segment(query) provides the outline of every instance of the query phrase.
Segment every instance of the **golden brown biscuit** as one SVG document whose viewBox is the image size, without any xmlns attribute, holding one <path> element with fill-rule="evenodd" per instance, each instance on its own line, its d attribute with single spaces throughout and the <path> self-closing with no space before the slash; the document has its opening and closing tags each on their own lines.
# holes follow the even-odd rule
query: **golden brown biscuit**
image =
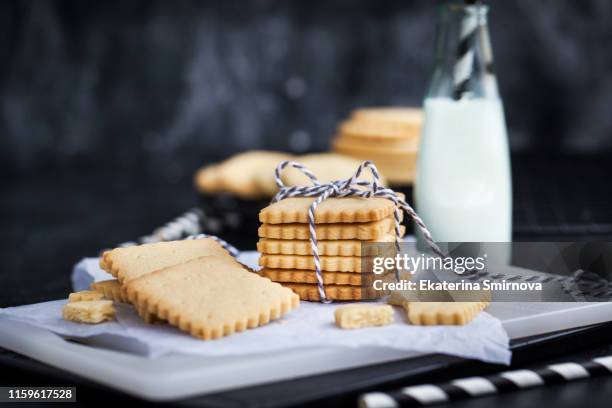
<svg viewBox="0 0 612 408">
<path fill-rule="evenodd" d="M 343 223 L 317 224 L 316 229 L 317 239 L 326 240 L 346 240 L 351 239 L 376 241 L 393 232 L 395 228 L 395 222 L 393 217 L 387 217 L 377 221 L 361 223 Z M 260 238 L 268 238 L 288 240 L 306 240 L 310 239 L 310 232 L 308 224 L 302 223 L 293 223 L 289 224 L 262 224 L 259 228 L 258 233 Z"/>
<path fill-rule="evenodd" d="M 317 178 L 322 183 L 326 183 L 331 181 L 348 179 L 355 173 L 362 162 L 352 157 L 335 153 L 320 153 L 301 156 L 293 159 L 308 168 Z M 286 186 L 310 186 L 312 183 L 309 178 L 300 171 L 294 168 L 286 167 L 281 174 L 281 178 Z M 367 181 L 373 181 L 372 174 L 368 171 L 364 171 L 360 178 Z M 383 176 L 380 180 L 381 185 L 386 185 L 386 181 Z"/>
<path fill-rule="evenodd" d="M 395 204 L 389 199 L 377 197 L 371 198 L 349 197 L 329 198 L 321 203 L 315 211 L 315 223 L 321 224 L 326 223 L 347 223 L 377 221 L 392 215 L 395 210 Z M 295 197 L 281 200 L 266 207 L 259 212 L 259 222 L 270 224 L 303 223 L 309 223 L 308 215 L 309 209 L 316 198 L 312 197 Z"/>
<path fill-rule="evenodd" d="M 137 306 L 138 311 L 151 313 L 184 331 L 204 340 L 214 339 L 229 335 L 239 331 L 260 326 L 280 317 L 298 306 L 299 300 L 293 293 L 280 285 L 247 270 L 238 264 L 223 256 L 206 256 L 153 272 L 127 282 L 126 287 L 128 299 Z"/>
<path fill-rule="evenodd" d="M 416 172 L 417 151 L 410 152 L 390 153 L 384 154 L 364 151 L 358 148 L 353 148 L 341 145 L 334 144 L 334 149 L 338 151 L 362 160 L 371 160 L 376 166 L 379 171 L 384 174 L 388 181 L 392 185 L 408 185 L 413 184 Z"/>
<path fill-rule="evenodd" d="M 413 107 L 370 107 L 368 108 L 359 108 L 353 111 L 351 115 L 352 119 L 354 120 L 372 123 L 407 124 L 420 127 L 424 119 L 424 115 L 422 109 Z"/>
<path fill-rule="evenodd" d="M 351 304 L 336 308 L 335 313 L 335 322 L 337 327 L 345 329 L 353 329 L 366 327 L 387 325 L 393 323 L 393 310 L 391 306 L 382 304 Z"/>
<path fill-rule="evenodd" d="M 259 198 L 272 195 L 271 192 L 275 191 L 274 180 L 274 171 L 278 164 L 283 161 L 292 158 L 286 153 L 270 151 L 249 151 L 234 156 L 220 164 L 218 168 L 221 185 L 224 191 L 230 192 L 240 197 L 248 199 Z"/>
<path fill-rule="evenodd" d="M 386 233 L 376 241 L 363 241 L 355 239 L 339 240 L 318 240 L 317 246 L 319 255 L 326 256 L 361 256 L 363 244 L 369 244 L 370 248 L 370 253 L 364 255 L 376 255 L 376 249 L 373 244 L 379 242 L 395 242 L 395 233 Z M 298 255 L 312 255 L 312 249 L 310 240 L 287 240 L 267 238 L 260 238 L 257 244 L 257 249 L 260 253 L 273 254 Z M 399 238 L 403 237 L 405 233 L 405 226 L 400 226 L 401 233 Z"/>
<path fill-rule="evenodd" d="M 107 300 L 98 300 L 96 301 L 80 301 L 67 303 L 63 308 L 62 313 L 63 319 L 79 323 L 97 324 L 114 318 L 115 314 L 115 310 L 111 301 Z"/>
<path fill-rule="evenodd" d="M 104 252 L 100 260 L 100 267 L 107 272 L 114 276 L 122 283 L 151 272 L 206 255 L 216 255 L 225 256 L 233 260 L 230 254 L 216 241 L 210 238 L 162 242 L 114 249 Z"/>
<path fill-rule="evenodd" d="M 437 293 L 429 293 L 421 291 L 392 291 L 388 299 L 389 304 L 400 306 L 405 309 L 408 321 L 412 324 L 417 325 L 464 325 L 470 322 L 479 312 L 483 310 L 489 305 L 490 301 L 463 302 L 461 301 L 457 302 L 419 301 L 419 299 L 435 298 L 441 295 Z M 475 294 L 468 291 L 457 291 L 460 297 L 487 297 L 487 292 L 480 291 Z"/>
<path fill-rule="evenodd" d="M 216 193 L 222 191 L 222 185 L 218 165 L 211 165 L 200 168 L 196 173 L 194 179 L 194 184 L 197 191 L 201 193 Z"/>
<path fill-rule="evenodd" d="M 368 143 L 354 141 L 350 136 L 340 135 L 334 139 L 332 143 L 335 150 L 347 152 L 347 154 L 361 153 L 362 154 L 371 154 L 377 156 L 410 157 L 418 153 L 419 141 L 417 137 L 412 140 L 402 140 L 401 142 L 385 143 L 374 141 Z"/>
<path fill-rule="evenodd" d="M 275 269 L 287 269 L 310 270 L 315 270 L 315 264 L 314 257 L 310 255 L 276 255 L 262 254 L 259 259 L 259 265 L 265 267 Z M 360 274 L 362 271 L 362 257 L 356 256 L 350 257 L 346 256 L 319 256 L 321 271 L 334 272 L 346 272 Z M 369 263 L 363 262 L 364 267 Z"/>
<path fill-rule="evenodd" d="M 114 279 L 103 281 L 95 282 L 90 285 L 91 289 L 102 295 L 106 299 L 116 302 L 126 303 L 130 303 L 126 296 L 124 288 L 121 285 L 118 280 Z M 136 310 L 146 323 L 156 323 L 162 321 L 155 316 L 143 310 Z"/>
<path fill-rule="evenodd" d="M 316 275 L 314 270 L 294 270 L 280 269 L 264 268 L 259 271 L 259 274 L 273 281 L 278 282 L 308 283 L 315 284 L 317 283 Z M 336 272 L 326 272 L 322 272 L 324 284 L 360 286 L 371 286 L 373 282 L 380 275 L 375 275 L 371 273 L 363 274 L 358 273 Z"/>
<path fill-rule="evenodd" d="M 408 305 L 407 313 L 410 323 L 416 325 L 464 325 L 472 321 L 477 314 L 488 306 L 488 302 L 413 302 Z"/>
<path fill-rule="evenodd" d="M 108 280 L 92 283 L 90 286 L 91 289 L 103 295 L 105 299 L 111 300 L 117 302 L 127 303 L 127 300 L 124 295 L 119 281 L 115 279 L 110 279 L 112 280 Z"/>
<path fill-rule="evenodd" d="M 370 287 L 366 287 L 346 285 L 325 285 L 325 292 L 328 299 L 333 300 L 367 300 L 374 299 L 379 296 L 375 290 Z M 317 284 L 295 283 L 282 283 L 282 285 L 294 291 L 299 296 L 301 300 L 310 301 L 319 301 L 320 299 Z"/>
</svg>

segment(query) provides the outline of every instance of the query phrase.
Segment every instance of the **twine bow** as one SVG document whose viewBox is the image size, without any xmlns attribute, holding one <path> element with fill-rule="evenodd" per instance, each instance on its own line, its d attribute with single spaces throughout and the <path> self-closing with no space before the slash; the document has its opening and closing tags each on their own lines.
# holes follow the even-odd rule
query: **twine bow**
<svg viewBox="0 0 612 408">
<path fill-rule="evenodd" d="M 318 251 L 315 218 L 315 211 L 324 200 L 331 197 L 347 197 L 352 196 L 365 198 L 380 197 L 391 200 L 394 204 L 395 240 L 397 245 L 400 234 L 400 223 L 401 210 L 404 210 L 415 223 L 422 233 L 424 239 L 433 252 L 439 256 L 445 256 L 433 240 L 431 234 L 420 217 L 416 213 L 412 207 L 393 190 L 380 185 L 380 176 L 376 167 L 371 161 L 365 161 L 361 163 L 354 174 L 346 180 L 338 180 L 327 183 L 321 183 L 313 173 L 302 164 L 292 161 L 282 161 L 275 170 L 275 181 L 280 190 L 272 200 L 273 203 L 291 197 L 317 197 L 309 207 L 308 216 L 311 248 L 314 256 L 315 270 L 319 295 L 321 300 L 326 303 L 330 302 L 326 296 Z M 300 171 L 310 179 L 312 186 L 285 186 L 280 176 L 282 171 L 288 167 L 292 167 Z M 373 181 L 369 182 L 360 178 L 362 172 L 367 169 L 371 172 Z"/>
</svg>

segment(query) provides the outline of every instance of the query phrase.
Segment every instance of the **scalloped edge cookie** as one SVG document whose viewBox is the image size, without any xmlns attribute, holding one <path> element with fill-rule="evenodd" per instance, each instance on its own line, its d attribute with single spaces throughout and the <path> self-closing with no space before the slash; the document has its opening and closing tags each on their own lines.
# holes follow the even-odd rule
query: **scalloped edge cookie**
<svg viewBox="0 0 612 408">
<path fill-rule="evenodd" d="M 104 252 L 100 258 L 100 267 L 118 279 L 121 284 L 142 275 L 196 258 L 209 255 L 225 256 L 230 259 L 234 259 L 218 242 L 210 238 L 192 240 L 181 240 L 155 243 L 119 248 Z"/>
<path fill-rule="evenodd" d="M 206 256 L 150 273 L 127 282 L 126 291 L 129 300 L 136 306 L 139 313 L 148 312 L 195 337 L 205 340 L 217 339 L 246 329 L 260 326 L 278 318 L 299 306 L 299 298 L 287 288 L 251 272 L 225 257 L 215 256 Z"/>
<path fill-rule="evenodd" d="M 316 229 L 317 239 L 324 240 L 341 240 L 352 239 L 374 241 L 380 239 L 387 234 L 393 232 L 395 225 L 393 216 L 376 221 L 361 223 L 347 223 L 317 224 Z M 270 238 L 288 240 L 310 240 L 310 235 L 309 225 L 300 223 L 282 224 L 267 224 L 265 223 L 260 225 L 258 232 L 259 238 Z"/>
<path fill-rule="evenodd" d="M 90 286 L 91 290 L 95 291 L 102 294 L 106 299 L 116 301 L 114 302 L 128 303 L 127 298 L 124 296 L 121 285 L 117 279 L 104 280 L 106 281 L 93 282 Z"/>
<path fill-rule="evenodd" d="M 315 223 L 319 224 L 328 223 L 360 223 L 380 220 L 392 215 L 395 209 L 394 203 L 389 199 L 377 197 L 373 198 L 349 197 L 330 198 L 322 202 L 315 211 Z M 314 197 L 295 197 L 284 199 L 268 206 L 261 210 L 259 214 L 259 221 L 268 224 L 303 223 L 309 223 L 308 214 L 310 206 L 317 199 Z"/>
<path fill-rule="evenodd" d="M 371 244 L 383 242 L 387 243 L 396 241 L 393 233 L 387 233 L 377 240 L 369 241 L 355 240 L 318 240 L 317 246 L 320 256 L 362 256 L 362 244 L 367 243 Z M 313 255 L 310 240 L 287 240 L 268 238 L 260 238 L 257 244 L 257 250 L 261 253 L 276 255 Z M 400 240 L 405 235 L 405 227 L 401 226 Z M 376 255 L 376 253 L 372 253 L 364 255 Z"/>
<path fill-rule="evenodd" d="M 372 287 L 366 287 L 346 285 L 325 285 L 325 290 L 327 298 L 331 300 L 370 300 L 379 297 L 379 295 Z M 292 290 L 298 295 L 301 300 L 308 301 L 320 301 L 320 298 L 317 285 L 315 284 L 299 283 L 282 283 L 282 285 Z"/>
<path fill-rule="evenodd" d="M 393 291 L 387 301 L 389 304 L 399 306 L 405 310 L 408 321 L 414 325 L 464 325 L 470 322 L 483 310 L 491 303 L 488 301 L 466 302 L 441 302 L 417 301 L 419 294 L 408 291 Z"/>
<path fill-rule="evenodd" d="M 314 270 L 291 270 L 281 269 L 263 268 L 257 273 L 275 282 L 292 283 L 303 283 L 316 284 L 317 282 Z M 362 274 L 345 272 L 323 272 L 323 278 L 324 284 L 359 286 L 371 286 L 374 279 L 379 276 L 370 273 L 366 274 Z"/>
<path fill-rule="evenodd" d="M 314 257 L 310 255 L 276 255 L 262 254 L 259 259 L 259 265 L 265 267 L 275 269 L 315 270 L 315 266 Z M 362 272 L 362 258 L 357 256 L 350 257 L 340 256 L 320 256 L 321 271 L 332 272 L 343 272 L 359 274 Z"/>
</svg>

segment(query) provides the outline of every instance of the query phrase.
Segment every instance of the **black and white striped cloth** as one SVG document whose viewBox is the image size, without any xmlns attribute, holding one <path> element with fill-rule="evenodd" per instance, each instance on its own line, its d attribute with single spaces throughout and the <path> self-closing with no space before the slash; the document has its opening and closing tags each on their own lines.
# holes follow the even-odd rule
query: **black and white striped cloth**
<svg viewBox="0 0 612 408">
<path fill-rule="evenodd" d="M 193 208 L 154 230 L 150 235 L 145 235 L 139 238 L 135 241 L 130 241 L 120 244 L 119 247 L 125 247 L 149 243 L 177 240 L 182 239 L 187 236 L 196 235 L 202 233 L 201 224 L 204 214 L 202 210 L 198 208 Z"/>
<path fill-rule="evenodd" d="M 402 210 L 406 212 L 420 230 L 425 241 L 436 255 L 444 257 L 444 255 L 432 238 L 431 234 L 420 217 L 416 213 L 412 207 L 394 191 L 381 185 L 378 171 L 375 165 L 370 161 L 362 162 L 351 177 L 345 180 L 338 180 L 322 184 L 312 172 L 300 163 L 292 161 L 282 161 L 275 170 L 275 181 L 280 190 L 272 200 L 273 203 L 291 197 L 317 197 L 309 207 L 308 216 L 311 248 L 314 257 L 315 273 L 319 295 L 322 302 L 329 303 L 325 292 L 317 243 L 315 216 L 315 211 L 324 200 L 331 197 L 349 197 L 353 196 L 365 198 L 378 197 L 385 198 L 392 201 L 395 206 L 394 216 L 396 243 L 397 245 L 400 234 L 400 219 Z M 281 178 L 282 171 L 288 167 L 292 167 L 302 172 L 312 182 L 312 186 L 285 186 Z M 373 181 L 369 182 L 359 178 L 364 170 L 369 170 L 372 175 Z"/>
<path fill-rule="evenodd" d="M 169 241 L 183 239 L 198 239 L 209 238 L 216 241 L 234 257 L 238 256 L 240 251 L 226 241 L 214 235 L 202 233 L 202 221 L 205 215 L 201 209 L 197 208 L 193 208 L 153 231 L 153 234 L 142 236 L 136 241 L 131 241 L 120 244 L 119 247 L 127 247 L 142 244 Z"/>
<path fill-rule="evenodd" d="M 523 389 L 584 379 L 599 376 L 612 374 L 612 356 L 606 356 L 579 363 L 569 362 L 550 365 L 540 369 L 534 370 L 523 369 L 504 372 L 486 377 L 473 377 L 463 378 L 439 385 L 428 384 L 412 386 L 391 392 L 373 392 L 362 395 L 359 399 L 359 408 L 389 408 L 430 405 L 458 400 L 519 390 Z"/>
</svg>

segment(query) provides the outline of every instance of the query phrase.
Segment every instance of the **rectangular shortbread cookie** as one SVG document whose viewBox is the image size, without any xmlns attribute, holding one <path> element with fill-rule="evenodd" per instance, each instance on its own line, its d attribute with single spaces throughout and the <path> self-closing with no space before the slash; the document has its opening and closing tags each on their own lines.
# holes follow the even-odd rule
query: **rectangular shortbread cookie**
<svg viewBox="0 0 612 408">
<path fill-rule="evenodd" d="M 376 291 L 370 287 L 366 287 L 346 285 L 333 285 L 325 285 L 325 292 L 328 299 L 333 300 L 366 300 L 375 299 L 378 295 Z M 310 301 L 321 301 L 319 294 L 317 284 L 297 283 L 282 283 L 282 285 L 292 290 L 297 294 L 298 294 L 301 300 Z"/>
<path fill-rule="evenodd" d="M 315 211 L 315 223 L 347 223 L 376 221 L 390 216 L 395 210 L 395 204 L 389 199 L 376 197 L 372 198 L 349 197 L 329 198 L 321 203 Z M 259 217 L 260 222 L 269 224 L 292 223 L 308 223 L 308 216 L 309 208 L 316 198 L 312 197 L 295 197 L 284 199 L 268 206 L 261 210 Z"/>
<path fill-rule="evenodd" d="M 410 323 L 416 325 L 463 325 L 467 324 L 475 318 L 477 314 L 483 310 L 489 305 L 489 301 L 463 302 L 456 302 L 418 301 L 416 293 L 411 293 L 407 291 L 393 291 L 389 297 L 388 302 L 394 305 L 400 306 L 405 309 L 407 318 Z"/>
<path fill-rule="evenodd" d="M 314 270 L 298 270 L 276 269 L 264 268 L 258 272 L 262 276 L 268 278 L 273 281 L 278 282 L 309 283 L 313 284 L 317 283 L 316 275 Z M 346 285 L 357 286 L 371 286 L 373 282 L 379 275 L 375 275 L 371 273 L 367 274 L 339 272 L 322 272 L 324 284 Z"/>
<path fill-rule="evenodd" d="M 117 278 L 122 283 L 148 273 L 196 258 L 209 255 L 223 255 L 232 259 L 228 252 L 215 240 L 208 238 L 203 239 L 162 242 L 114 249 L 103 254 L 100 260 L 100 267 Z"/>
<path fill-rule="evenodd" d="M 378 240 L 393 232 L 395 227 L 394 217 L 390 216 L 377 221 L 358 223 L 341 223 L 319 224 L 316 227 L 317 239 L 324 240 L 347 240 L 351 239 L 364 240 Z M 302 223 L 293 223 L 291 224 L 262 224 L 259 228 L 258 233 L 260 238 L 270 238 L 288 240 L 310 240 L 310 234 L 309 225 Z"/>
<path fill-rule="evenodd" d="M 318 240 L 317 247 L 320 256 L 362 256 L 362 247 L 363 243 L 391 242 L 395 242 L 395 234 L 392 232 L 385 234 L 377 240 L 371 241 L 363 241 L 354 239 L 340 240 Z M 312 255 L 312 247 L 309 239 L 301 240 L 289 240 L 266 238 L 261 238 L 257 244 L 257 250 L 261 253 L 279 255 L 279 254 L 288 255 Z M 405 227 L 401 226 L 401 233 L 399 238 L 403 237 L 405 233 Z M 376 248 L 376 245 L 371 245 L 373 252 Z M 377 255 L 375 254 L 363 254 L 364 255 Z"/>
<path fill-rule="evenodd" d="M 280 285 L 249 271 L 235 261 L 224 256 L 205 256 L 144 275 L 126 283 L 126 290 L 128 298 L 136 307 L 139 313 L 151 313 L 184 331 L 196 337 L 207 340 L 214 339 L 247 329 L 257 327 L 280 317 L 298 306 L 299 298 L 288 289 Z"/>
<path fill-rule="evenodd" d="M 267 268 L 280 269 L 315 270 L 315 264 L 314 257 L 310 255 L 274 255 L 262 254 L 259 259 L 259 265 Z M 362 257 L 320 256 L 320 265 L 322 271 L 333 272 L 341 272 L 362 273 Z"/>
</svg>

